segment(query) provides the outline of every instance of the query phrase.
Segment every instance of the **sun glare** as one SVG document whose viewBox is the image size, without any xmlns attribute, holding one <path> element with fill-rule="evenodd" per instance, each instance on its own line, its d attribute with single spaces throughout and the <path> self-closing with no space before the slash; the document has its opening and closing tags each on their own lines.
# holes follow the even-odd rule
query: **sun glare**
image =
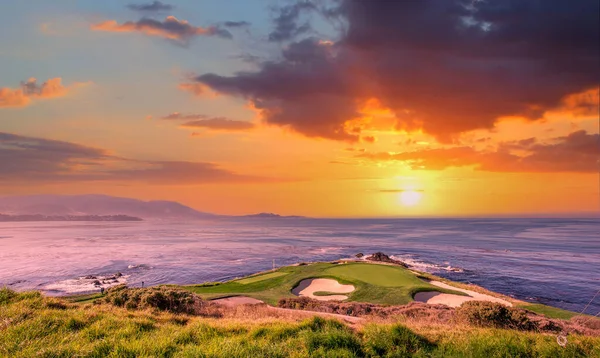
<svg viewBox="0 0 600 358">
<path fill-rule="evenodd" d="M 422 197 L 422 193 L 418 191 L 410 190 L 405 190 L 407 191 L 402 191 L 399 195 L 399 199 L 402 205 L 407 206 L 413 206 L 417 205 L 420 201 Z"/>
</svg>

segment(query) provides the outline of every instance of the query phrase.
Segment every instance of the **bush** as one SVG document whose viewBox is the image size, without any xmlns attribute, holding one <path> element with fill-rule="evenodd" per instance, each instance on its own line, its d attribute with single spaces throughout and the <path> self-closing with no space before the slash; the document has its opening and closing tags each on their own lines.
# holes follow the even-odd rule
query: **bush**
<svg viewBox="0 0 600 358">
<path fill-rule="evenodd" d="M 536 324 L 527 317 L 526 311 L 516 308 L 506 306 L 495 302 L 479 301 L 467 301 L 460 306 L 456 311 L 456 315 L 459 319 L 474 325 L 484 327 L 505 328 L 525 330 L 532 330 L 537 328 Z"/>
<path fill-rule="evenodd" d="M 205 307 L 208 303 L 204 301 L 198 296 L 188 291 L 176 288 L 161 286 L 146 288 L 128 288 L 124 285 L 119 285 L 108 290 L 103 302 L 129 309 L 145 309 L 149 308 L 174 313 L 197 314 L 202 314 Z"/>
<path fill-rule="evenodd" d="M 5 287 L 4 287 L 0 289 L 0 305 L 3 304 L 7 304 L 17 295 L 16 292 Z"/>
<path fill-rule="evenodd" d="M 22 292 L 18 293 L 6 287 L 2 287 L 0 290 L 0 305 L 4 305 L 25 300 L 38 300 L 42 298 L 41 292 L 35 291 L 30 291 Z"/>
<path fill-rule="evenodd" d="M 359 316 L 371 314 L 381 309 L 379 306 L 367 303 L 349 302 L 332 302 L 320 301 L 308 298 L 309 297 L 300 297 L 296 298 L 283 298 L 278 301 L 278 307 L 300 310 L 304 310 L 347 315 L 354 316 Z"/>
</svg>

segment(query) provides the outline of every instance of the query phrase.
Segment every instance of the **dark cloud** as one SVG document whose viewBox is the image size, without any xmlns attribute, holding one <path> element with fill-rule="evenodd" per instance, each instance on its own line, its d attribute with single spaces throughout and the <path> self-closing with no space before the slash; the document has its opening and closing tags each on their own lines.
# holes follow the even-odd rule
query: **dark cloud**
<svg viewBox="0 0 600 358">
<path fill-rule="evenodd" d="M 103 150 L 66 142 L 23 136 L 0 132 L 0 178 L 4 179 L 11 178 L 21 178 L 25 180 L 32 178 L 42 179 L 52 175 L 65 175 L 73 172 L 76 168 L 93 167 L 100 161 L 109 160 L 109 155 Z"/>
<path fill-rule="evenodd" d="M 282 52 L 286 61 L 276 62 L 263 62 L 260 72 L 240 72 L 231 77 L 220 76 L 215 74 L 205 74 L 192 79 L 197 83 L 208 87 L 217 92 L 243 97 L 251 100 L 266 122 L 270 124 L 289 127 L 308 136 L 329 138 L 339 140 L 357 141 L 359 137 L 357 133 L 350 133 L 346 127 L 347 120 L 358 116 L 352 91 L 355 87 L 351 78 L 344 75 L 336 65 L 328 47 L 316 44 L 314 40 L 308 39 L 291 45 Z M 314 72 L 317 68 L 322 70 Z"/>
<path fill-rule="evenodd" d="M 379 161 L 401 161 L 406 163 L 414 169 L 435 170 L 441 170 L 451 167 L 459 167 L 470 166 L 482 171 L 501 172 L 563 172 L 596 173 L 598 170 L 600 154 L 600 134 L 589 134 L 584 130 L 571 133 L 567 136 L 554 138 L 548 142 L 541 143 L 535 138 L 530 138 L 518 141 L 504 142 L 500 143 L 496 151 L 479 151 L 467 146 L 459 147 L 430 149 L 399 153 L 367 153 L 356 156 Z"/>
<path fill-rule="evenodd" d="M 208 116 L 201 114 L 183 114 L 178 112 L 174 112 L 166 116 L 161 117 L 161 119 L 170 120 L 193 120 L 204 119 L 208 118 Z"/>
<path fill-rule="evenodd" d="M 150 12 L 172 11 L 175 7 L 172 5 L 160 2 L 161 1 L 153 1 L 152 3 L 140 4 L 131 4 L 127 5 L 128 8 L 135 11 Z"/>
<path fill-rule="evenodd" d="M 217 182 L 241 182 L 264 181 L 269 179 L 237 174 L 222 168 L 213 163 L 181 161 L 146 161 L 134 160 L 115 156 L 102 149 L 85 146 L 73 143 L 18 135 L 0 132 L 0 182 L 50 182 L 99 181 L 122 182 L 142 182 L 154 184 L 197 184 Z"/>
<path fill-rule="evenodd" d="M 303 12 L 316 10 L 316 6 L 311 2 L 302 0 L 290 5 L 277 9 L 277 15 L 274 19 L 275 28 L 269 35 L 269 40 L 275 42 L 280 42 L 292 40 L 298 36 L 307 33 L 311 28 L 310 24 L 306 22 L 300 25 L 298 22 Z"/>
<path fill-rule="evenodd" d="M 185 128 L 202 128 L 223 131 L 242 131 L 249 130 L 254 128 L 254 124 L 250 122 L 229 119 L 224 117 L 211 117 L 201 114 L 183 114 L 178 112 L 174 112 L 166 116 L 161 117 L 161 119 L 170 120 L 180 120 L 187 121 L 180 125 Z"/>
<path fill-rule="evenodd" d="M 521 116 L 533 120 L 540 118 L 546 111 L 561 107 L 566 96 L 596 88 L 600 82 L 600 54 L 599 5 L 597 0 L 581 0 L 575 4 L 557 0 L 535 1 L 494 0 L 480 1 L 445 0 L 397 1 L 379 0 L 340 0 L 332 3 L 340 5 L 321 12 L 327 18 L 346 23 L 333 44 L 313 38 L 300 38 L 283 47 L 279 56 L 261 62 L 256 71 L 246 71 L 227 76 L 210 73 L 197 76 L 194 82 L 207 86 L 220 93 L 249 99 L 260 112 L 266 123 L 289 127 L 305 135 L 340 140 L 357 141 L 360 134 L 348 127 L 347 122 L 361 116 L 359 104 L 376 97 L 383 107 L 390 109 L 396 121 L 396 129 L 422 129 L 441 141 L 450 142 L 461 133 L 477 129 L 492 128 L 500 117 Z M 269 38 L 275 42 L 303 36 L 298 23 L 300 14 L 305 11 L 317 12 L 315 4 L 303 1 L 282 9 L 275 21 L 275 29 Z M 596 107 L 588 103 L 581 109 L 588 112 Z"/>
<path fill-rule="evenodd" d="M 187 128 L 204 128 L 213 130 L 232 131 L 244 131 L 249 130 L 254 128 L 254 125 L 250 122 L 245 121 L 233 120 L 222 117 L 217 117 L 213 118 L 203 119 L 191 121 L 182 124 L 181 126 Z"/>
<path fill-rule="evenodd" d="M 143 162 L 143 167 L 132 169 L 113 170 L 108 173 L 109 180 L 118 181 L 138 181 L 147 182 L 153 184 L 178 184 L 182 185 L 189 184 L 217 183 L 234 182 L 252 182 L 265 181 L 265 179 L 257 177 L 240 175 L 221 168 L 217 165 L 212 163 L 193 162 L 185 161 L 154 161 L 150 162 Z"/>
<path fill-rule="evenodd" d="M 233 28 L 245 27 L 250 26 L 250 23 L 246 21 L 225 21 L 223 24 L 223 26 Z"/>
<path fill-rule="evenodd" d="M 215 36 L 229 39 L 233 38 L 230 32 L 217 26 L 201 27 L 194 26 L 183 20 L 179 20 L 173 16 L 169 16 L 163 21 L 147 18 L 143 18 L 138 21 L 130 21 L 120 24 L 116 20 L 111 20 L 92 25 L 91 29 L 96 31 L 119 32 L 138 32 L 150 36 L 156 36 L 175 41 L 180 44 L 187 45 L 192 38 L 199 36 Z"/>
</svg>

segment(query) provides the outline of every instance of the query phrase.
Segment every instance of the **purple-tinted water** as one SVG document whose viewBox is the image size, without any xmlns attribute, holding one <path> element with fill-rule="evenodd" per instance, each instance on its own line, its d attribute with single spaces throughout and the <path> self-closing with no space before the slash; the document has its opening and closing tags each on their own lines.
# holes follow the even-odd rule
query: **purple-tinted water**
<svg viewBox="0 0 600 358">
<path fill-rule="evenodd" d="M 170 283 L 185 284 L 231 279 L 271 268 L 274 260 L 277 266 L 306 261 L 329 260 L 348 257 L 358 252 L 371 253 L 380 250 L 406 261 L 419 270 L 428 271 L 453 280 L 472 283 L 521 299 L 573 310 L 580 311 L 600 287 L 600 219 L 405 219 L 240 219 L 179 223 L 135 222 L 127 223 L 62 222 L 36 223 L 0 223 L 0 284 L 17 289 L 41 289 L 51 294 L 82 292 L 90 289 L 89 282 L 83 285 L 79 277 L 87 275 L 105 275 L 121 271 L 129 285 Z M 600 311 L 600 298 L 585 311 L 594 315 Z"/>
</svg>

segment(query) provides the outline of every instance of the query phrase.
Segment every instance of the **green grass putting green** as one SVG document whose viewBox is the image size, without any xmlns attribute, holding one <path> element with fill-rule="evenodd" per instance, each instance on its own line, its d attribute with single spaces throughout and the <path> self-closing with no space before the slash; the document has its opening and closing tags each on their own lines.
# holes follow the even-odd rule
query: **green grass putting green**
<svg viewBox="0 0 600 358">
<path fill-rule="evenodd" d="M 274 278 L 288 274 L 286 272 L 278 271 L 274 271 L 276 272 L 271 272 L 269 273 L 252 276 L 245 278 L 237 280 L 236 281 L 237 283 L 244 284 L 249 284 L 265 280 Z"/>
<path fill-rule="evenodd" d="M 569 319 L 573 317 L 578 315 L 578 313 L 561 309 L 559 308 L 549 306 L 541 304 L 525 303 L 523 304 L 519 304 L 518 307 L 529 310 L 536 313 L 544 315 L 549 318 L 564 319 Z"/>
<path fill-rule="evenodd" d="M 337 263 L 317 263 L 308 265 L 284 267 L 272 272 L 211 286 L 198 285 L 194 286 L 186 286 L 187 289 L 198 294 L 206 299 L 211 299 L 239 295 L 249 296 L 263 301 L 274 306 L 280 298 L 295 297 L 290 291 L 303 280 L 310 278 L 332 278 L 343 284 L 353 284 L 356 290 L 346 295 L 349 297 L 347 301 L 363 302 L 388 305 L 399 305 L 408 303 L 412 301 L 415 293 L 425 291 L 437 291 L 465 295 L 461 292 L 445 290 L 439 288 L 419 279 L 411 272 L 402 267 L 367 263 Z"/>
<path fill-rule="evenodd" d="M 407 270 L 392 266 L 369 264 L 344 264 L 342 265 L 337 265 L 326 270 L 327 273 L 343 279 L 358 280 L 372 285 L 386 287 L 398 287 L 418 285 L 422 283 L 422 280 L 418 279 L 413 273 Z"/>
</svg>

